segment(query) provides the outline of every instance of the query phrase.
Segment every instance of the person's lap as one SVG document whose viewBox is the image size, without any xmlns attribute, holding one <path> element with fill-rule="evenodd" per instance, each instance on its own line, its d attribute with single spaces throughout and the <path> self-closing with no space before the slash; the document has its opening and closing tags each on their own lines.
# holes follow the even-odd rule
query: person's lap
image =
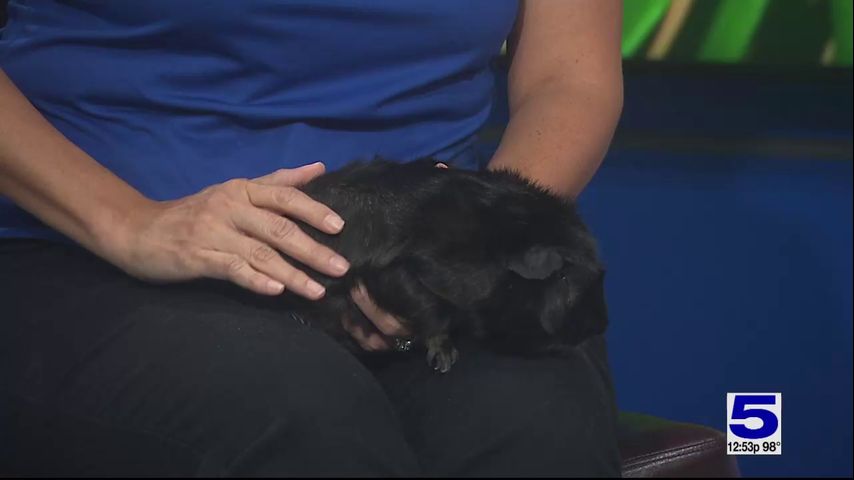
<svg viewBox="0 0 854 480">
<path fill-rule="evenodd" d="M 616 411 L 604 360 L 604 340 L 596 337 L 572 354 L 564 357 L 522 358 L 498 355 L 469 343 L 461 345 L 459 362 L 446 374 L 438 374 L 427 368 L 420 354 L 405 362 L 394 362 L 374 370 L 400 415 L 408 442 L 428 472 L 438 474 L 508 476 L 615 476 L 620 474 L 615 433 Z"/>
<path fill-rule="evenodd" d="M 0 448 L 0 472 L 9 473 L 254 474 L 357 474 L 404 475 L 416 473 L 618 475 L 613 430 L 613 402 L 604 365 L 604 345 L 565 358 L 527 359 L 501 357 L 465 344 L 458 364 L 445 376 L 430 371 L 420 355 L 390 355 L 367 362 L 369 369 L 325 335 L 302 325 L 276 307 L 276 299 L 263 299 L 221 282 L 194 282 L 182 285 L 154 286 L 138 282 L 79 249 L 40 242 L 0 241 Z"/>
</svg>

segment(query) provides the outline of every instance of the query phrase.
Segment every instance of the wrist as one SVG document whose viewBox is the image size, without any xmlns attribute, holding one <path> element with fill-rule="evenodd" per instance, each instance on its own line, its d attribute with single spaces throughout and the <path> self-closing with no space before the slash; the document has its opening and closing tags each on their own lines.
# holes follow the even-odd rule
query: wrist
<svg viewBox="0 0 854 480">
<path fill-rule="evenodd" d="M 158 208 L 160 202 L 149 199 L 134 191 L 128 198 L 104 206 L 94 215 L 88 228 L 91 248 L 98 255 L 116 265 L 121 267 L 131 255 L 131 251 L 140 234 L 142 227 Z"/>
</svg>

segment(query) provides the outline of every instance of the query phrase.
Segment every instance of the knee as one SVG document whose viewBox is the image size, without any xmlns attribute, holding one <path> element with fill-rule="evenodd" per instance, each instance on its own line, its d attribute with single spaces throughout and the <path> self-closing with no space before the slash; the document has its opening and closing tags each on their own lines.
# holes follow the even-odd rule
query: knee
<svg viewBox="0 0 854 480">
<path fill-rule="evenodd" d="M 162 374 L 164 383 L 154 390 L 162 392 L 163 414 L 170 414 L 168 404 L 188 406 L 181 414 L 182 425 L 168 433 L 198 447 L 206 459 L 201 472 L 210 474 L 233 473 L 280 475 L 284 473 L 345 473 L 340 468 L 366 473 L 399 473 L 415 462 L 407 457 L 390 403 L 373 377 L 355 358 L 325 335 L 302 325 L 283 314 L 282 318 L 266 315 L 244 316 L 210 312 L 203 316 L 179 313 L 166 320 L 153 320 L 149 329 L 169 337 L 161 342 L 153 367 Z M 386 452 L 395 452 L 399 459 L 392 462 L 383 458 Z M 372 442 L 364 442 L 365 432 L 370 432 Z M 164 333 L 165 323 L 177 326 Z"/>
<path fill-rule="evenodd" d="M 456 472 L 476 475 L 619 476 L 620 472 L 615 423 L 616 410 L 610 391 L 597 370 L 582 357 L 523 359 L 497 356 L 481 352 L 462 359 L 442 382 L 442 389 L 451 391 L 450 400 L 437 412 L 431 413 L 447 428 L 442 436 L 427 433 L 418 437 L 416 446 L 419 454 L 442 473 Z"/>
<path fill-rule="evenodd" d="M 616 406 L 607 381 L 601 377 L 600 372 L 582 356 L 575 358 L 533 360 L 530 369 L 508 370 L 504 383 L 517 383 L 520 391 L 506 400 L 506 416 L 499 412 L 494 420 L 505 423 L 506 428 L 497 438 L 527 453 L 531 467 L 542 471 L 575 476 L 620 476 L 619 453 L 616 438 Z"/>
<path fill-rule="evenodd" d="M 530 452 L 530 456 L 537 468 L 565 475 L 592 477 L 614 477 L 620 475 L 620 464 L 616 433 L 615 409 L 610 399 L 594 392 L 579 390 L 572 392 L 554 393 L 545 388 L 532 395 L 509 420 L 506 435 L 513 438 L 512 443 Z M 552 400 L 548 402 L 542 399 L 552 394 Z"/>
</svg>

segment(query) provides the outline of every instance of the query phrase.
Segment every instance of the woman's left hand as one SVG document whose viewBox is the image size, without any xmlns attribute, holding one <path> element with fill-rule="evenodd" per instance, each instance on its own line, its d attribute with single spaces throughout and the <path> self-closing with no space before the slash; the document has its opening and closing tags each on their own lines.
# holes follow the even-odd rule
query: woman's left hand
<svg viewBox="0 0 854 480">
<path fill-rule="evenodd" d="M 360 284 L 351 291 L 351 298 L 370 322 L 360 318 L 356 319 L 346 317 L 342 320 L 342 324 L 345 329 L 359 344 L 365 351 L 385 351 L 393 347 L 395 338 L 405 338 L 409 333 L 398 318 L 391 314 L 380 309 L 370 297 L 364 285 Z"/>
</svg>

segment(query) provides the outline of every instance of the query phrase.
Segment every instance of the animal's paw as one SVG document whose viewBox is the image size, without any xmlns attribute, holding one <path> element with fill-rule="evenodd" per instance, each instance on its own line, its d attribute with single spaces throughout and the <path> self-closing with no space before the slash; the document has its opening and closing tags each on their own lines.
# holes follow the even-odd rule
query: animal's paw
<svg viewBox="0 0 854 480">
<path fill-rule="evenodd" d="M 458 351 L 453 345 L 447 335 L 439 335 L 426 340 L 427 352 L 427 363 L 435 370 L 442 373 L 447 373 L 458 359 L 459 355 Z"/>
</svg>

